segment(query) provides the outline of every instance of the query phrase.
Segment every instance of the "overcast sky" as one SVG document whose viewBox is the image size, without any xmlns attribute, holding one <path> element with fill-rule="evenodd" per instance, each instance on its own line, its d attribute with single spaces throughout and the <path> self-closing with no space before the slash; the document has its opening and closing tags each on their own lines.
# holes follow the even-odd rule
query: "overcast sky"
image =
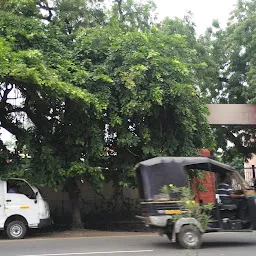
<svg viewBox="0 0 256 256">
<path fill-rule="evenodd" d="M 198 34 L 202 34 L 206 29 L 206 28 L 210 26 L 213 19 L 217 19 L 221 22 L 221 27 L 225 26 L 230 14 L 237 2 L 237 0 L 154 0 L 158 7 L 157 12 L 159 13 L 159 17 L 162 18 L 166 16 L 183 18 L 185 13 L 190 10 L 193 14 L 193 20 L 196 25 L 196 30 Z"/>
</svg>

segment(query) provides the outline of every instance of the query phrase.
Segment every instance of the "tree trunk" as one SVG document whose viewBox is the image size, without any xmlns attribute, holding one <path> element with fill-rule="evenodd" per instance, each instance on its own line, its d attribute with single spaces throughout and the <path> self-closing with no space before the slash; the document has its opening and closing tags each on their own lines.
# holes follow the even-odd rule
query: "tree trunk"
<svg viewBox="0 0 256 256">
<path fill-rule="evenodd" d="M 84 228 L 84 227 L 81 216 L 80 201 L 80 195 L 79 188 L 77 185 L 75 178 L 69 178 L 67 182 L 67 189 L 69 197 L 71 202 L 72 210 L 72 227 L 75 228 Z"/>
</svg>

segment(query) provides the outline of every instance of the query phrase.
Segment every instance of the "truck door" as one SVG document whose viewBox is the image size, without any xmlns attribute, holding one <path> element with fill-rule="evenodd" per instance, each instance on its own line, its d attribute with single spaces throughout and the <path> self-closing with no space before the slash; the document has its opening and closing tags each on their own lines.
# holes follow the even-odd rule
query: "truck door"
<svg viewBox="0 0 256 256">
<path fill-rule="evenodd" d="M 4 226 L 4 225 L 6 218 L 4 208 L 5 203 L 4 198 L 4 187 L 5 181 L 0 181 L 0 228 L 3 228 Z"/>
<path fill-rule="evenodd" d="M 26 181 L 18 179 L 10 179 L 6 181 L 5 206 L 5 213 L 7 217 L 18 214 L 19 215 L 21 215 L 26 218 L 27 221 L 30 227 L 37 227 L 37 226 L 39 222 L 39 209 L 37 200 L 36 195 L 30 186 Z"/>
</svg>

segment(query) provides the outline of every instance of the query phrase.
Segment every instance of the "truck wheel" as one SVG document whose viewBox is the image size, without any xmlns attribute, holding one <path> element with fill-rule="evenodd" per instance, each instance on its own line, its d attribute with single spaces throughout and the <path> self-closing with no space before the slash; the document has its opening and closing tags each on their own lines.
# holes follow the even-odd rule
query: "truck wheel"
<svg viewBox="0 0 256 256">
<path fill-rule="evenodd" d="M 7 229 L 6 231 L 9 238 L 12 239 L 20 239 L 24 238 L 24 237 L 26 233 L 27 229 L 26 225 L 21 221 L 13 221 L 8 224 Z"/>
<path fill-rule="evenodd" d="M 182 227 L 179 234 L 178 235 L 178 241 L 179 245 L 186 249 L 195 249 L 200 248 L 200 247 L 202 243 L 202 237 L 201 233 L 195 226 L 191 225 L 186 225 Z"/>
</svg>

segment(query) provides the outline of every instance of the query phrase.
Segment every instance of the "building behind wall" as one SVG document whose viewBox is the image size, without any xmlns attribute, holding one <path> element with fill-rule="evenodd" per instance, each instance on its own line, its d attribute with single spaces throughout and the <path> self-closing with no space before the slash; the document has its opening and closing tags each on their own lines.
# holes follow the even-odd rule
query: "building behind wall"
<svg viewBox="0 0 256 256">
<path fill-rule="evenodd" d="M 253 177 L 254 179 L 253 174 L 253 169 L 256 168 L 256 155 L 252 155 L 254 156 L 252 158 L 247 161 L 249 162 L 244 163 L 244 171 L 245 179 L 248 183 L 252 183 Z"/>
</svg>

